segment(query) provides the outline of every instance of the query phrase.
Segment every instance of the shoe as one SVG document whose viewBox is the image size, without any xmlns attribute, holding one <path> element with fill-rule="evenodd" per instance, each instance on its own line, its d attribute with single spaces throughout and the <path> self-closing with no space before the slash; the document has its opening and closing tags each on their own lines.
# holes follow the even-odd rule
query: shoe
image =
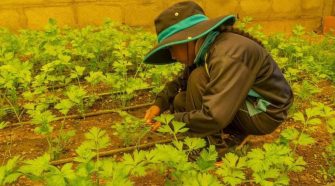
<svg viewBox="0 0 335 186">
<path fill-rule="evenodd" d="M 222 160 L 220 159 L 228 152 L 232 151 L 241 144 L 248 135 L 245 135 L 235 131 L 222 131 L 218 133 L 213 135 L 207 136 L 206 140 L 207 138 L 208 145 L 215 145 L 216 149 L 218 153 L 218 160 Z"/>
</svg>

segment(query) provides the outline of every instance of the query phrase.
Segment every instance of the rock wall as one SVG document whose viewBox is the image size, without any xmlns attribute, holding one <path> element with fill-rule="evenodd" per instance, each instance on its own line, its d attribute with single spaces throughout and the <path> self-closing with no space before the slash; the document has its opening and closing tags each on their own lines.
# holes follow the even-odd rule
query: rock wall
<svg viewBox="0 0 335 186">
<path fill-rule="evenodd" d="M 153 31 L 153 20 L 164 9 L 174 3 L 181 0 L 125 0 L 121 1 L 111 0 L 0 0 L 0 26 L 15 30 L 26 28 L 38 29 L 43 28 L 49 18 L 55 18 L 60 26 L 67 25 L 72 26 L 99 25 L 107 18 L 114 20 L 133 26 L 143 26 Z M 241 19 L 245 16 L 250 16 L 254 18 L 254 22 L 263 25 L 265 30 L 269 32 L 276 31 L 289 31 L 293 25 L 300 24 L 304 26 L 309 30 L 320 29 L 323 16 L 334 14 L 335 0 L 206 0 L 194 0 L 203 7 L 208 16 L 212 18 L 230 13 L 238 14 Z"/>
</svg>

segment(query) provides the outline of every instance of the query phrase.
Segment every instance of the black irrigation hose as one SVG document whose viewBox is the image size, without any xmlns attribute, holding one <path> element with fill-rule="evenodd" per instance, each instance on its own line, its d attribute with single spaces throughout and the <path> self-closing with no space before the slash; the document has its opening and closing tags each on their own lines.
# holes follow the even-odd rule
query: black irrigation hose
<svg viewBox="0 0 335 186">
<path fill-rule="evenodd" d="M 102 93 L 95 95 L 89 95 L 84 97 L 84 99 L 85 99 L 96 96 L 100 98 L 101 97 L 107 96 L 109 95 L 113 95 L 125 93 L 125 91 L 118 91 L 114 92 L 108 92 Z M 135 92 L 139 91 L 150 90 L 154 88 L 153 86 L 149 86 L 151 87 L 147 87 L 134 90 Z M 5 107 L 7 108 L 0 108 L 6 111 L 13 110 L 13 108 L 9 107 Z"/>
<path fill-rule="evenodd" d="M 153 105 L 153 103 L 145 103 L 147 104 L 143 104 L 131 106 L 125 107 L 109 110 L 102 110 L 94 112 L 92 112 L 81 115 L 75 114 L 77 115 L 71 115 L 63 117 L 58 117 L 54 120 L 52 121 L 56 121 L 66 119 L 78 119 L 82 118 L 89 117 L 106 114 L 112 113 L 116 113 L 117 111 L 122 110 L 124 111 L 129 110 L 141 108 Z M 24 122 L 14 123 L 5 127 L 5 128 L 14 127 L 30 124 L 32 124 L 31 120 L 26 122 Z"/>
<path fill-rule="evenodd" d="M 101 97 L 111 95 L 122 94 L 127 92 L 124 91 L 115 91 L 117 92 L 113 92 L 101 93 L 96 95 L 97 97 Z M 137 91 L 150 90 L 154 88 L 152 85 L 151 87 L 147 87 L 134 90 L 137 92 Z M 95 95 L 88 95 L 90 96 L 85 96 L 84 99 L 87 98 L 93 97 Z"/>
<path fill-rule="evenodd" d="M 160 144 L 169 143 L 173 141 L 173 139 L 164 139 L 166 140 L 162 140 L 154 142 L 143 144 L 135 146 L 128 147 L 116 149 L 100 152 L 99 155 L 101 157 L 106 157 L 111 156 L 117 154 L 124 153 L 136 150 L 141 150 L 146 149 L 153 146 L 157 144 Z M 51 162 L 52 165 L 61 165 L 66 163 L 73 162 L 75 157 L 73 157 L 69 158 L 52 161 Z M 185 136 L 180 136 L 182 137 L 178 137 L 178 140 L 181 140 L 185 138 Z"/>
</svg>

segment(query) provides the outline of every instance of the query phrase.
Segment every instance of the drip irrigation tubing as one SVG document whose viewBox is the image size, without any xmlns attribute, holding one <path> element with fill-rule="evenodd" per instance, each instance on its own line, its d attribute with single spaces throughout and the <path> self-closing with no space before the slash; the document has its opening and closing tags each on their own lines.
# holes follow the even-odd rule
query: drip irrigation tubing
<svg viewBox="0 0 335 186">
<path fill-rule="evenodd" d="M 143 104 L 131 106 L 119 108 L 108 110 L 101 110 L 99 111 L 86 113 L 82 115 L 77 114 L 73 115 L 71 115 L 63 117 L 58 117 L 53 120 L 53 122 L 65 119 L 77 119 L 89 117 L 106 114 L 113 113 L 115 113 L 120 110 L 124 111 L 129 110 L 137 109 L 147 107 L 153 105 L 153 103 L 146 103 L 144 104 Z M 31 121 L 26 121 L 28 122 L 24 122 L 14 123 L 7 126 L 4 128 L 16 127 L 29 124 L 33 124 L 32 123 Z"/>
<path fill-rule="evenodd" d="M 85 99 L 96 96 L 97 96 L 99 100 L 100 97 L 102 97 L 110 95 L 115 95 L 119 94 L 126 93 L 125 91 L 117 91 L 113 92 L 108 92 L 102 93 L 95 95 L 89 95 L 84 97 L 84 99 Z M 135 92 L 147 90 L 150 90 L 154 88 L 153 86 L 149 86 L 151 87 L 147 87 L 134 90 Z M 5 111 L 13 110 L 13 108 L 12 108 L 8 106 L 9 107 L 1 108 L 1 109 Z"/>
<path fill-rule="evenodd" d="M 99 153 L 99 157 L 106 157 L 118 154 L 129 152 L 136 150 L 141 150 L 149 148 L 157 144 L 162 144 L 169 143 L 173 141 L 173 139 L 164 139 L 166 140 L 162 140 L 148 143 L 135 146 L 128 147 L 116 149 L 105 151 Z M 72 157 L 68 158 L 52 161 L 51 162 L 52 165 L 61 165 L 67 163 L 73 162 L 75 158 L 76 157 Z M 186 138 L 186 136 L 182 136 L 177 138 L 179 139 L 177 140 L 181 140 Z"/>
</svg>

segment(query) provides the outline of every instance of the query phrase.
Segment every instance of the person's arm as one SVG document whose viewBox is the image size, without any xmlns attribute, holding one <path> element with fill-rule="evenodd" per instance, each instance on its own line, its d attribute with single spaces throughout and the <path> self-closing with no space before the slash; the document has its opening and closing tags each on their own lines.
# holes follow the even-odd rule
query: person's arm
<svg viewBox="0 0 335 186">
<path fill-rule="evenodd" d="M 169 109 L 171 103 L 172 105 L 174 98 L 178 93 L 181 89 L 181 91 L 185 91 L 186 89 L 188 77 L 190 73 L 194 68 L 195 67 L 185 67 L 185 68 L 177 78 L 172 81 L 168 82 L 165 86 L 163 90 L 156 96 L 156 99 L 154 105 L 160 107 L 161 111 L 162 112 L 163 112 Z"/>
<path fill-rule="evenodd" d="M 210 77 L 209 83 L 207 85 L 203 97 L 202 96 L 203 104 L 201 110 L 196 110 L 188 112 L 175 113 L 175 120 L 185 122 L 191 131 L 199 133 L 213 133 L 226 127 L 231 122 L 241 105 L 246 99 L 248 92 L 251 88 L 255 80 L 256 74 L 252 73 L 248 67 L 239 59 L 227 56 L 218 55 L 220 56 L 212 56 L 209 62 L 208 69 Z"/>
<path fill-rule="evenodd" d="M 186 80 L 181 79 L 183 78 L 183 75 L 180 76 L 172 81 L 168 82 L 165 86 L 163 90 L 157 95 L 155 100 L 154 105 L 158 106 L 161 110 L 161 112 L 163 112 L 169 109 L 170 105 L 173 101 L 174 97 L 178 94 L 179 91 L 182 87 L 182 83 Z"/>
<path fill-rule="evenodd" d="M 185 70 L 175 79 L 174 80 L 167 83 L 162 91 L 157 95 L 153 106 L 152 106 L 147 110 L 144 118 L 148 124 L 152 124 L 153 122 L 153 118 L 157 116 L 161 113 L 169 109 L 171 104 L 173 103 L 174 98 L 178 93 L 180 89 L 182 90 L 186 90 L 188 74 L 191 69 L 189 68 L 185 68 Z"/>
</svg>

